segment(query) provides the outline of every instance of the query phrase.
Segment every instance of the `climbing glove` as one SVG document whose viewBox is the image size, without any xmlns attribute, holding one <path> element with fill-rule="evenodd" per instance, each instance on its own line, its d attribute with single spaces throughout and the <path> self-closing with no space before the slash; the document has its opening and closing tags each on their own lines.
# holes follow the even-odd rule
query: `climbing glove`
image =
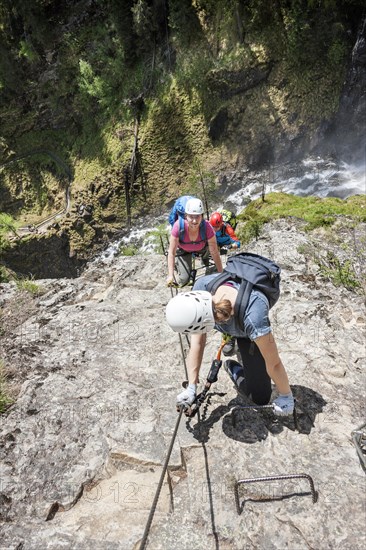
<svg viewBox="0 0 366 550">
<path fill-rule="evenodd" d="M 170 287 L 177 288 L 178 286 L 179 285 L 175 282 L 173 278 L 168 278 L 167 282 L 167 286 Z"/>
<path fill-rule="evenodd" d="M 277 416 L 285 416 L 290 415 L 293 413 L 295 402 L 291 392 L 287 394 L 281 394 L 274 400 L 273 405 L 274 414 Z"/>
<path fill-rule="evenodd" d="M 177 396 L 177 400 L 176 402 L 177 406 L 182 406 L 186 405 L 187 406 L 191 405 L 194 401 L 196 397 L 196 391 L 197 385 L 195 384 L 189 384 L 188 387 Z"/>
</svg>

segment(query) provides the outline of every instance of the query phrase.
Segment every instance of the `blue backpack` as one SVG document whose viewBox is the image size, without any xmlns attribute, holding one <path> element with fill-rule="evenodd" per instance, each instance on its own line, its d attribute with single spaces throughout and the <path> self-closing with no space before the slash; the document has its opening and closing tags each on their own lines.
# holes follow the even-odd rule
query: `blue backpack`
<svg viewBox="0 0 366 550">
<path fill-rule="evenodd" d="M 252 289 L 255 288 L 264 293 L 268 300 L 270 309 L 276 303 L 280 295 L 280 276 L 281 270 L 279 266 L 271 260 L 261 256 L 251 253 L 243 252 L 232 256 L 228 259 L 227 264 L 223 272 L 207 285 L 207 289 L 211 294 L 215 293 L 218 287 L 228 280 L 232 280 L 240 284 L 236 301 L 234 305 L 234 312 L 239 322 L 239 326 L 243 329 L 243 319 Z"/>
<path fill-rule="evenodd" d="M 177 199 L 174 204 L 169 215 L 169 222 L 172 227 L 179 216 L 180 217 L 184 219 L 185 211 L 185 207 L 188 201 L 189 200 L 196 197 L 187 195 L 186 196 L 182 196 Z"/>
<path fill-rule="evenodd" d="M 200 241 L 191 242 L 193 241 L 185 242 L 184 239 L 184 225 L 185 207 L 188 201 L 189 200 L 196 197 L 185 195 L 187 196 L 182 196 L 177 199 L 174 204 L 169 215 L 169 222 L 172 227 L 178 218 L 179 220 L 179 242 L 186 244 L 198 244 L 206 240 L 206 225 L 205 220 L 202 220 L 200 227 Z"/>
</svg>

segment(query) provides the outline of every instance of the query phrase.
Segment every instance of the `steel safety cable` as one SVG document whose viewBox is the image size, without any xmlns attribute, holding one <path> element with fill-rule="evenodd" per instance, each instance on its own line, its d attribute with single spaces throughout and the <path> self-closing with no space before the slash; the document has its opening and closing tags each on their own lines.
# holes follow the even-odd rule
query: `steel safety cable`
<svg viewBox="0 0 366 550">
<path fill-rule="evenodd" d="M 147 542 L 151 526 L 156 509 L 160 494 L 161 490 L 168 467 L 170 458 L 175 441 L 177 433 L 184 409 L 185 408 L 181 407 L 179 412 L 174 431 L 172 436 L 167 454 L 164 463 L 159 482 L 150 511 L 141 542 L 140 546 L 140 550 L 145 550 Z M 180 333 L 179 334 L 180 344 L 185 372 L 187 379 L 188 377 L 184 349 L 182 337 Z M 174 297 L 173 287 L 170 287 L 171 292 L 171 296 Z M 176 288 L 175 296 L 178 292 L 178 289 Z"/>
<path fill-rule="evenodd" d="M 157 505 L 163 483 L 168 466 L 177 433 L 180 422 L 183 412 L 183 408 L 181 408 L 177 419 L 176 424 L 171 440 L 162 471 L 158 485 L 153 502 L 146 525 L 145 529 L 140 546 L 140 550 L 144 550 L 145 549 L 151 526 Z"/>
<path fill-rule="evenodd" d="M 204 457 L 205 465 L 205 469 L 207 484 L 207 488 L 209 501 L 210 511 L 210 515 L 212 531 L 215 543 L 215 550 L 219 550 L 219 546 L 218 533 L 216 527 L 214 508 L 212 486 L 210 477 L 210 473 L 208 461 L 208 457 L 207 448 L 204 441 L 202 441 L 202 446 Z M 201 422 L 200 412 L 198 410 L 198 422 Z"/>
</svg>

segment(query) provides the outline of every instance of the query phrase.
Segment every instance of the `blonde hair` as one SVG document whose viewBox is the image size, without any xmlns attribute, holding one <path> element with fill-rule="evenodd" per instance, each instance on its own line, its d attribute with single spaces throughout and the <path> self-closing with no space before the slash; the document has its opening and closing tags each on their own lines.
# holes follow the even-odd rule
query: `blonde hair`
<svg viewBox="0 0 366 550">
<path fill-rule="evenodd" d="M 213 311 L 215 322 L 219 323 L 223 323 L 228 321 L 232 315 L 232 304 L 230 300 L 226 299 L 221 299 L 219 302 L 215 303 L 213 301 Z"/>
</svg>

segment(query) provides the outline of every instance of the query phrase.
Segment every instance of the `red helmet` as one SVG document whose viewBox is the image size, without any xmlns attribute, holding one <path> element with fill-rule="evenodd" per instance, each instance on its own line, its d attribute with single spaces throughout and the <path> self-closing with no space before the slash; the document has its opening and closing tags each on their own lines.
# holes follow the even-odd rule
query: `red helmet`
<svg viewBox="0 0 366 550">
<path fill-rule="evenodd" d="M 221 228 L 223 224 L 223 220 L 222 215 L 218 212 L 214 212 L 211 216 L 209 221 L 210 221 L 211 226 L 214 228 L 220 229 Z"/>
</svg>

